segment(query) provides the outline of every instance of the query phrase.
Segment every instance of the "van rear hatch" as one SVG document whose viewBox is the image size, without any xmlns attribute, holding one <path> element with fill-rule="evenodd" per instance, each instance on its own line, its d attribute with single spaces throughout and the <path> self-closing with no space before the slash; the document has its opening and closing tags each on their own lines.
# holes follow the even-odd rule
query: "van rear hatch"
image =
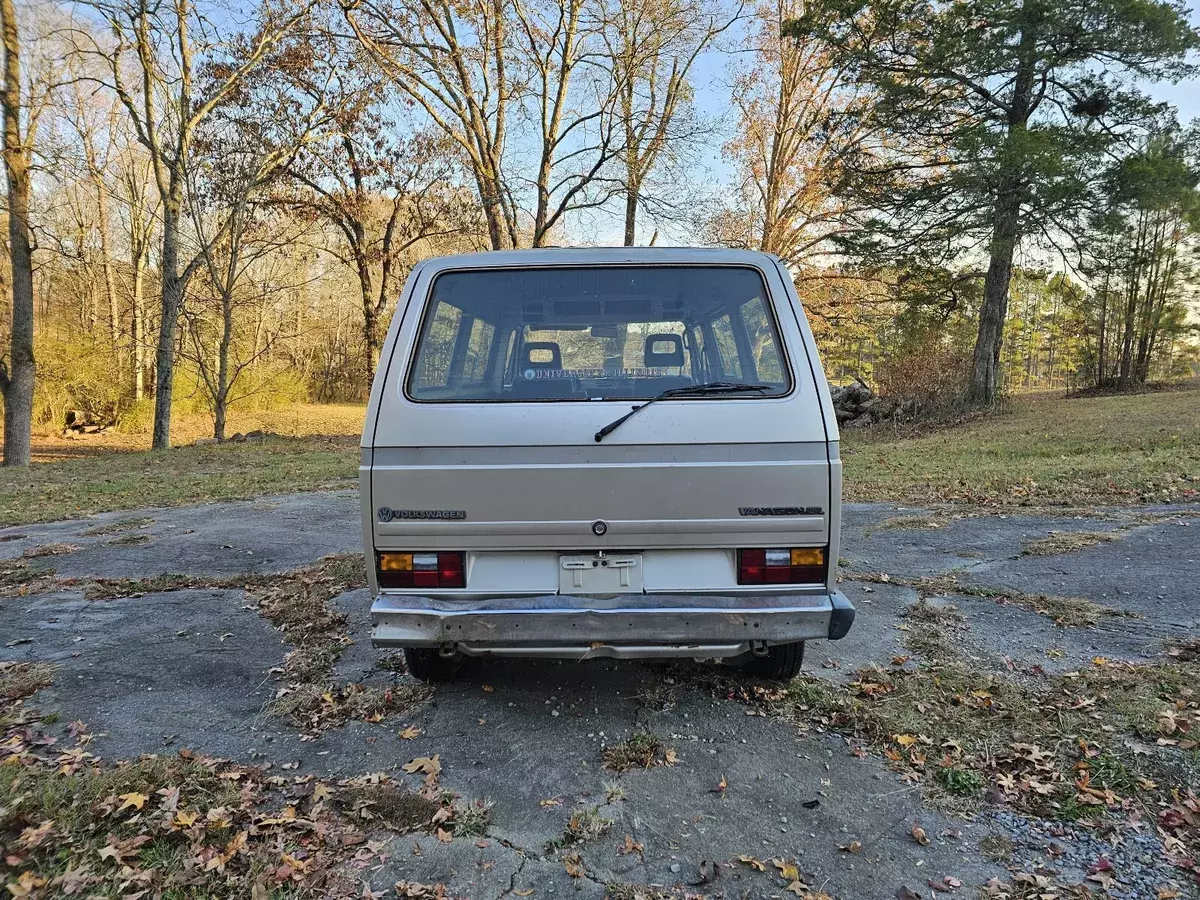
<svg viewBox="0 0 1200 900">
<path fill-rule="evenodd" d="M 596 552 L 636 557 L 644 591 L 736 590 L 738 548 L 826 547 L 830 542 L 831 491 L 837 491 L 836 459 L 832 470 L 820 395 L 799 322 L 778 272 L 750 266 L 659 265 L 453 268 L 415 275 L 377 398 L 378 412 L 364 469 L 372 507 L 371 541 L 377 551 L 461 551 L 467 555 L 465 595 L 557 593 L 571 585 L 569 567 L 591 565 Z M 610 433 L 597 440 L 600 429 L 656 397 Z"/>
</svg>

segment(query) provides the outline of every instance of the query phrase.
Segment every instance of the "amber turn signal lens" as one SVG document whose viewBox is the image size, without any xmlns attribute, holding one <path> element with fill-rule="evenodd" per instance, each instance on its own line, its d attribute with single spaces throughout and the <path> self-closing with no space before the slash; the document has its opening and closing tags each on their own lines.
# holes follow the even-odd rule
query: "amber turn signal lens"
<svg viewBox="0 0 1200 900">
<path fill-rule="evenodd" d="M 413 567 L 413 554 L 409 553 L 392 553 L 384 552 L 378 554 L 378 560 L 379 570 L 385 572 L 392 572 L 411 571 Z"/>
<path fill-rule="evenodd" d="M 792 548 L 790 552 L 790 564 L 793 566 L 822 566 L 825 562 L 825 548 L 817 547 L 809 548 Z"/>
</svg>

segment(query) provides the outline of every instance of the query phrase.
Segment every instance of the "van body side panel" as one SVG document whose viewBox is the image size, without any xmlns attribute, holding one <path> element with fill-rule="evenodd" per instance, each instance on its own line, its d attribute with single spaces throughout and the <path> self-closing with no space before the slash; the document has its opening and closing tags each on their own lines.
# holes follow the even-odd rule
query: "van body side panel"
<svg viewBox="0 0 1200 900">
<path fill-rule="evenodd" d="M 363 447 L 360 451 L 360 464 L 358 480 L 359 497 L 364 498 L 364 511 L 361 517 L 361 523 L 365 550 L 368 587 L 372 595 L 378 594 L 378 584 L 372 550 L 374 543 L 373 516 L 368 513 L 370 508 L 373 450 Z"/>
<path fill-rule="evenodd" d="M 829 520 L 829 563 L 827 577 L 827 588 L 833 592 L 837 587 L 837 569 L 840 556 L 840 545 L 842 512 L 841 503 L 842 479 L 842 463 L 840 459 L 840 448 L 838 442 L 831 442 L 828 446 L 830 469 L 830 507 L 831 512 Z"/>
</svg>

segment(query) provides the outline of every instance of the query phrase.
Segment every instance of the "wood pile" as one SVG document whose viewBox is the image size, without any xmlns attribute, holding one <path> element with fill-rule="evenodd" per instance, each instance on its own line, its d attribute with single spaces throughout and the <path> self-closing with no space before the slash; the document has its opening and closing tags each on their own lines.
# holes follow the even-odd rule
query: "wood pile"
<svg viewBox="0 0 1200 900">
<path fill-rule="evenodd" d="M 831 395 L 838 423 L 848 427 L 861 427 L 885 421 L 910 419 L 916 414 L 916 401 L 899 402 L 878 396 L 862 379 L 857 378 L 850 385 L 831 387 Z"/>
</svg>

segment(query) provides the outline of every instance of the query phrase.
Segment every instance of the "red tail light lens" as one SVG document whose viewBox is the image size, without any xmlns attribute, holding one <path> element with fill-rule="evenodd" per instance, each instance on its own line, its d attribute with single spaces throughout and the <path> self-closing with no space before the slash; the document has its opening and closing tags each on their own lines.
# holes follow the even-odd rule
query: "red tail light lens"
<svg viewBox="0 0 1200 900">
<path fill-rule="evenodd" d="M 464 554 L 460 552 L 389 552 L 377 553 L 377 572 L 380 588 L 424 588 L 437 589 L 465 587 L 465 573 Z"/>
<path fill-rule="evenodd" d="M 824 583 L 826 576 L 826 548 L 803 548 L 761 549 L 738 549 L 738 584 L 747 585 L 776 584 L 807 584 Z"/>
</svg>

